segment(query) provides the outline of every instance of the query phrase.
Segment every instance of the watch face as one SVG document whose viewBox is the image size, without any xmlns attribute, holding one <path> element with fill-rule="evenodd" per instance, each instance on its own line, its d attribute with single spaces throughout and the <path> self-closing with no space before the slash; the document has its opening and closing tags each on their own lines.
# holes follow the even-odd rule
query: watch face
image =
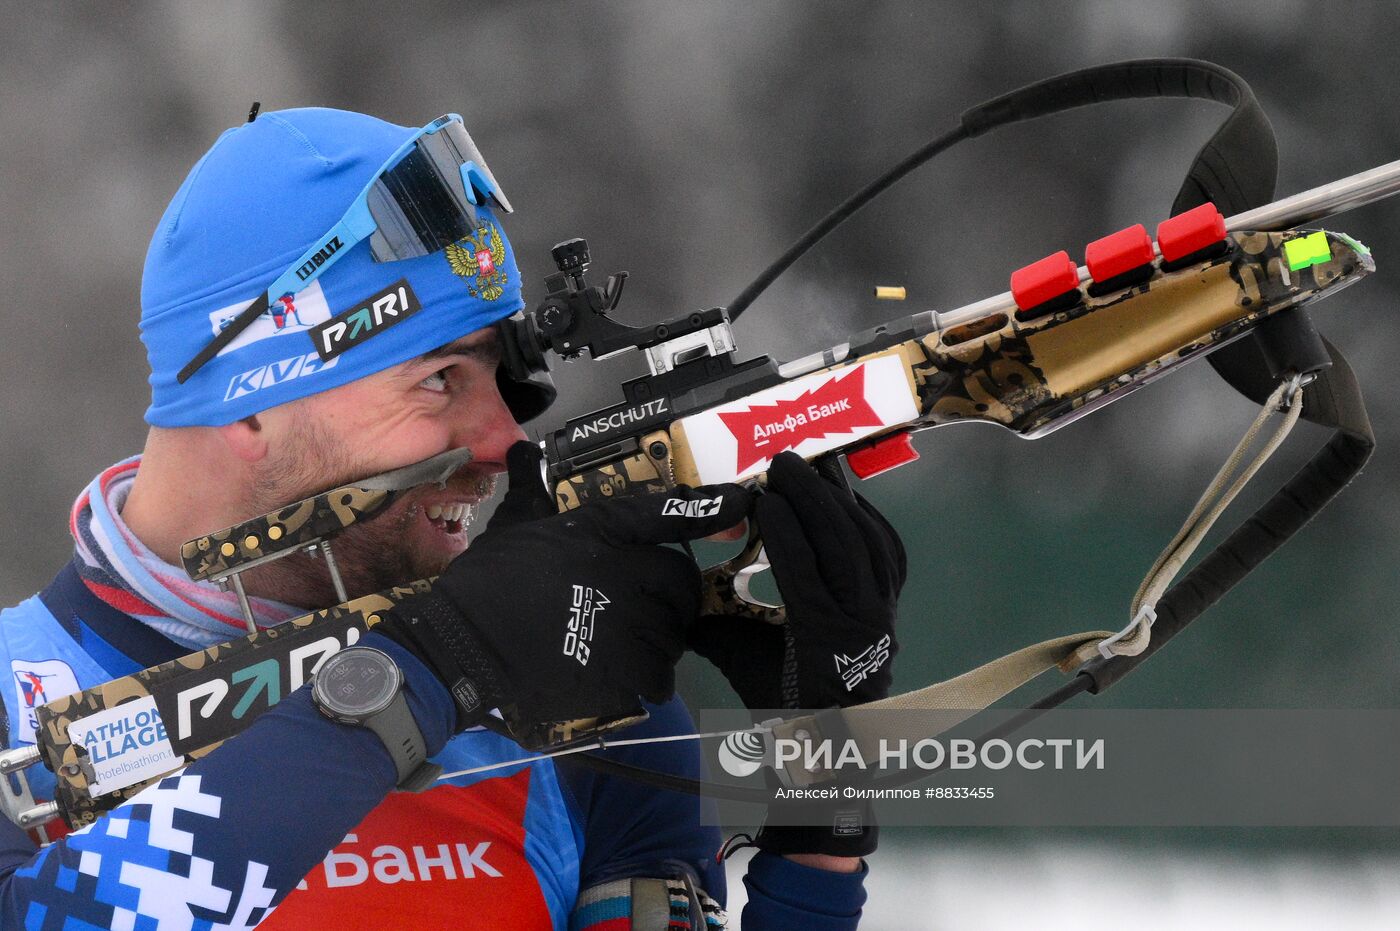
<svg viewBox="0 0 1400 931">
<path fill-rule="evenodd" d="M 398 689 L 400 678 L 397 668 L 389 657 L 375 650 L 351 649 L 332 656 L 317 674 L 317 687 L 321 700 L 330 710 L 347 715 L 367 715 L 381 710 L 390 703 Z"/>
</svg>

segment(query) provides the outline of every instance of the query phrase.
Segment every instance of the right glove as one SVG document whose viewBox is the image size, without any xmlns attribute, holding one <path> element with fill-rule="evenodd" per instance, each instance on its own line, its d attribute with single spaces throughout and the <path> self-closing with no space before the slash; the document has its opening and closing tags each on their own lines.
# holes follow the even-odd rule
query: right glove
<svg viewBox="0 0 1400 931">
<path fill-rule="evenodd" d="M 626 713 L 636 707 L 638 695 L 658 704 L 674 694 L 674 667 L 684 653 L 686 629 L 694 623 L 700 604 L 700 575 L 693 559 L 659 544 L 689 541 L 720 532 L 745 519 L 752 493 L 734 484 L 602 500 L 569 512 L 541 516 L 554 510 L 540 479 L 540 448 L 523 440 L 508 451 L 509 491 L 483 535 L 449 565 L 428 593 L 410 596 L 391 609 L 376 628 L 420 657 L 451 692 L 458 710 L 457 730 L 480 724 L 493 708 L 512 707 L 517 718 L 537 724 Z"/>
</svg>

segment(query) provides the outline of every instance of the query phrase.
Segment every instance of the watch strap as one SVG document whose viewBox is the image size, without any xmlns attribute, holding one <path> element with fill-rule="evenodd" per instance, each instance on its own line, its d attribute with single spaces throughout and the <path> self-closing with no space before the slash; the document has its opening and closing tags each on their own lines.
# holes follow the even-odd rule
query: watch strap
<svg viewBox="0 0 1400 931">
<path fill-rule="evenodd" d="M 417 792 L 428 788 L 442 771 L 441 767 L 428 761 L 425 742 L 420 729 L 413 717 L 401 688 L 387 707 L 364 720 L 362 725 L 375 733 L 389 752 L 395 765 L 397 774 L 396 789 Z"/>
</svg>

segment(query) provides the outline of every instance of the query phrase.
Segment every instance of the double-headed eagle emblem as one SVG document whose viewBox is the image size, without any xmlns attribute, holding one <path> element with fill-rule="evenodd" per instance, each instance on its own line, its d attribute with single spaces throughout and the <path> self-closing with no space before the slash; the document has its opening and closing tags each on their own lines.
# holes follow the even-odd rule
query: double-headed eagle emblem
<svg viewBox="0 0 1400 931">
<path fill-rule="evenodd" d="M 446 247 L 445 256 L 453 273 L 467 280 L 469 294 L 487 301 L 497 300 L 504 292 L 504 287 L 509 281 L 507 272 L 502 266 L 506 257 L 505 245 L 499 228 L 489 220 L 473 233 Z"/>
</svg>

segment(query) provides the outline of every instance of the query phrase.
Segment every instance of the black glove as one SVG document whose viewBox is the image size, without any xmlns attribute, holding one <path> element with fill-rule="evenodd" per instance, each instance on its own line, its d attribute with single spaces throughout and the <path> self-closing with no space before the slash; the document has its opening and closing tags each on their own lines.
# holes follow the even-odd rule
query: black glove
<svg viewBox="0 0 1400 931">
<path fill-rule="evenodd" d="M 703 618 L 689 636 L 690 648 L 714 663 L 749 709 L 845 707 L 887 696 L 892 682 L 891 662 L 898 648 L 894 635 L 897 599 L 907 576 L 907 556 L 898 535 L 878 511 L 854 493 L 821 477 L 795 453 L 777 455 L 768 472 L 767 492 L 756 503 L 756 520 L 787 614 L 787 625 L 775 626 L 729 616 Z"/>
<path fill-rule="evenodd" d="M 898 535 L 878 511 L 844 485 L 827 481 L 793 452 L 777 455 L 769 469 L 767 491 L 756 504 L 756 522 L 787 611 L 787 623 L 779 627 L 736 617 L 705 617 L 689 635 L 689 646 L 718 667 L 749 709 L 845 707 L 888 696 L 892 680 L 891 664 L 898 647 L 894 634 L 897 600 L 907 576 L 907 557 Z M 867 802 L 842 804 L 805 803 L 804 810 L 784 809 L 803 825 L 765 826 L 754 841 L 758 847 L 776 853 L 824 853 L 839 856 L 862 856 L 874 851 L 879 837 Z"/>
<path fill-rule="evenodd" d="M 517 717 L 537 724 L 624 713 L 636 707 L 638 694 L 655 703 L 667 700 L 674 693 L 674 667 L 684 652 L 684 630 L 693 625 L 699 606 L 699 571 L 691 558 L 659 544 L 692 540 L 730 528 L 745 518 L 753 494 L 733 484 L 605 500 L 557 515 L 541 482 L 539 447 L 522 441 L 508 451 L 510 489 L 484 534 L 451 563 L 426 594 L 410 596 L 393 608 L 377 628 L 421 657 L 451 691 L 458 706 L 458 730 L 480 723 L 492 708 L 513 707 Z M 676 499 L 701 503 L 686 510 L 665 505 Z"/>
</svg>

